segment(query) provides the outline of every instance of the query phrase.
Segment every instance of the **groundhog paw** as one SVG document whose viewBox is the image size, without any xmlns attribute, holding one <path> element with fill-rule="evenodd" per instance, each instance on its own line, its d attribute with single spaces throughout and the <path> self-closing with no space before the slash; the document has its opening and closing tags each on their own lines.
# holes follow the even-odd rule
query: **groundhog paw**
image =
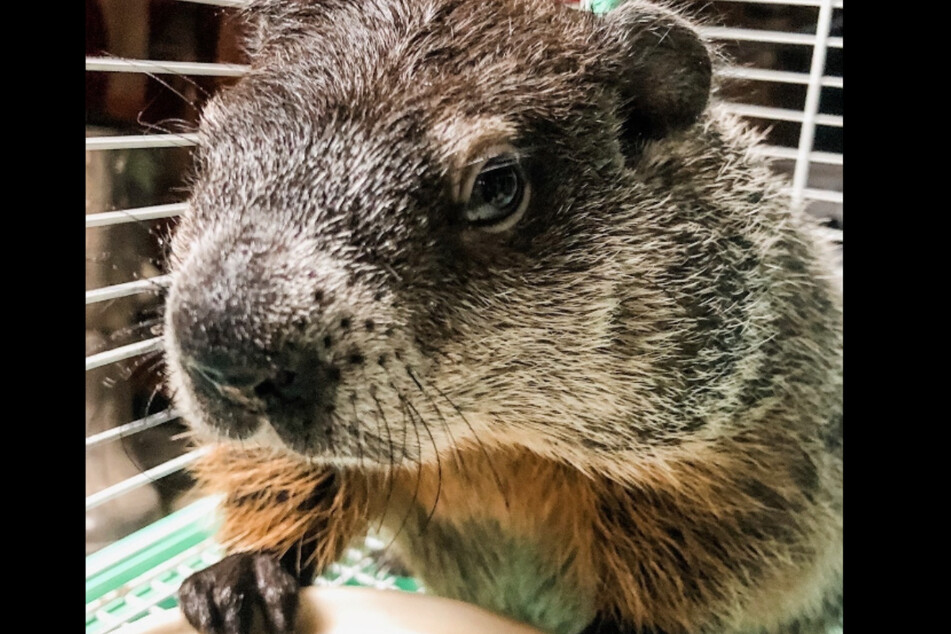
<svg viewBox="0 0 951 634">
<path fill-rule="evenodd" d="M 295 578 L 281 567 L 277 558 L 262 553 L 237 553 L 229 556 L 207 568 L 192 575 L 183 582 L 178 593 L 182 612 L 190 624 L 204 634 L 250 634 L 254 613 L 258 608 L 262 614 L 267 631 L 276 634 L 288 634 L 292 631 L 297 609 L 299 585 Z"/>
</svg>

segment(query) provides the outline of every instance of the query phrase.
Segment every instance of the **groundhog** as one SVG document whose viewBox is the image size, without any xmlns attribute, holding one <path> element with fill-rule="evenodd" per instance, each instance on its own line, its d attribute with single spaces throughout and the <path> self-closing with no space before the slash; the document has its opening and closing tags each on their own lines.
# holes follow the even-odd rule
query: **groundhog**
<svg viewBox="0 0 951 634">
<path fill-rule="evenodd" d="M 369 530 L 377 531 L 432 594 L 464 600 L 554 633 L 815 633 L 840 622 L 842 591 L 842 419 L 841 300 L 829 250 L 753 148 L 759 139 L 711 98 L 716 57 L 690 22 L 667 7 L 631 0 L 601 15 L 549 0 L 263 0 L 247 9 L 250 72 L 203 111 L 191 199 L 172 240 L 165 334 L 169 386 L 199 440 L 212 448 L 195 471 L 204 491 L 223 494 L 221 539 L 230 548 L 228 557 L 185 581 L 179 595 L 190 623 L 207 632 L 243 632 L 256 605 L 274 632 L 291 630 L 299 589 Z"/>
</svg>

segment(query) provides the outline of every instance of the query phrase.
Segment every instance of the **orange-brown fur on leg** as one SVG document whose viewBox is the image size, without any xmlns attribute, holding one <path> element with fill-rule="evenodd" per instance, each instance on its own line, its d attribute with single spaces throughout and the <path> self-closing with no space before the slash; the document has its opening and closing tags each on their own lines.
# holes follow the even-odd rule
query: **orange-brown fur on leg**
<svg viewBox="0 0 951 634">
<path fill-rule="evenodd" d="M 339 558 L 346 547 L 366 530 L 368 484 L 366 478 L 327 467 L 313 465 L 285 453 L 264 449 L 221 445 L 200 459 L 193 469 L 200 490 L 209 494 L 225 494 L 220 509 L 223 521 L 217 537 L 228 550 L 234 552 L 254 552 L 269 551 L 281 556 L 300 544 L 316 546 L 309 561 L 300 564 L 316 563 L 317 570 L 321 570 Z"/>
</svg>

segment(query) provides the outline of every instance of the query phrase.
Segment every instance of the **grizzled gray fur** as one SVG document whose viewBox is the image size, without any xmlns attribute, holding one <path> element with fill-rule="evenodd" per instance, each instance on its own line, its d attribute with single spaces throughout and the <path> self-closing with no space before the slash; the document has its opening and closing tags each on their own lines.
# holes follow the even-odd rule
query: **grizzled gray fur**
<svg viewBox="0 0 951 634">
<path fill-rule="evenodd" d="M 394 538 L 393 549 L 433 593 L 467 600 L 552 632 L 821 632 L 841 616 L 842 506 L 841 299 L 827 248 L 753 149 L 758 139 L 711 98 L 713 55 L 687 20 L 656 4 L 632 0 L 600 17 L 548 0 L 264 0 L 247 10 L 251 71 L 204 110 L 192 197 L 173 239 L 166 327 L 169 384 L 200 440 L 223 448 L 204 467 L 206 488 L 223 493 L 230 558 L 185 582 L 181 595 L 188 618 L 207 631 L 238 631 L 261 589 L 276 584 L 284 600 L 261 603 L 276 631 L 293 621 L 295 588 L 371 526 Z M 250 589 L 240 604 L 221 604 L 220 586 Z M 249 474 L 293 483 L 254 491 Z M 274 520 L 294 525 L 278 537 Z"/>
</svg>

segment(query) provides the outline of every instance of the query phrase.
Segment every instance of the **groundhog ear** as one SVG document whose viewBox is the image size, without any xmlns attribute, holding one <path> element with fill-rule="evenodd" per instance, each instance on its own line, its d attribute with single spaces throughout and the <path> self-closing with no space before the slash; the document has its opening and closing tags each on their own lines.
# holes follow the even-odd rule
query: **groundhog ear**
<svg viewBox="0 0 951 634">
<path fill-rule="evenodd" d="M 601 44 L 609 61 L 606 81 L 615 84 L 621 97 L 626 136 L 632 141 L 660 138 L 695 122 L 706 107 L 711 89 L 711 61 L 707 46 L 689 23 L 672 12 L 647 2 L 629 0 L 600 17 Z"/>
</svg>

